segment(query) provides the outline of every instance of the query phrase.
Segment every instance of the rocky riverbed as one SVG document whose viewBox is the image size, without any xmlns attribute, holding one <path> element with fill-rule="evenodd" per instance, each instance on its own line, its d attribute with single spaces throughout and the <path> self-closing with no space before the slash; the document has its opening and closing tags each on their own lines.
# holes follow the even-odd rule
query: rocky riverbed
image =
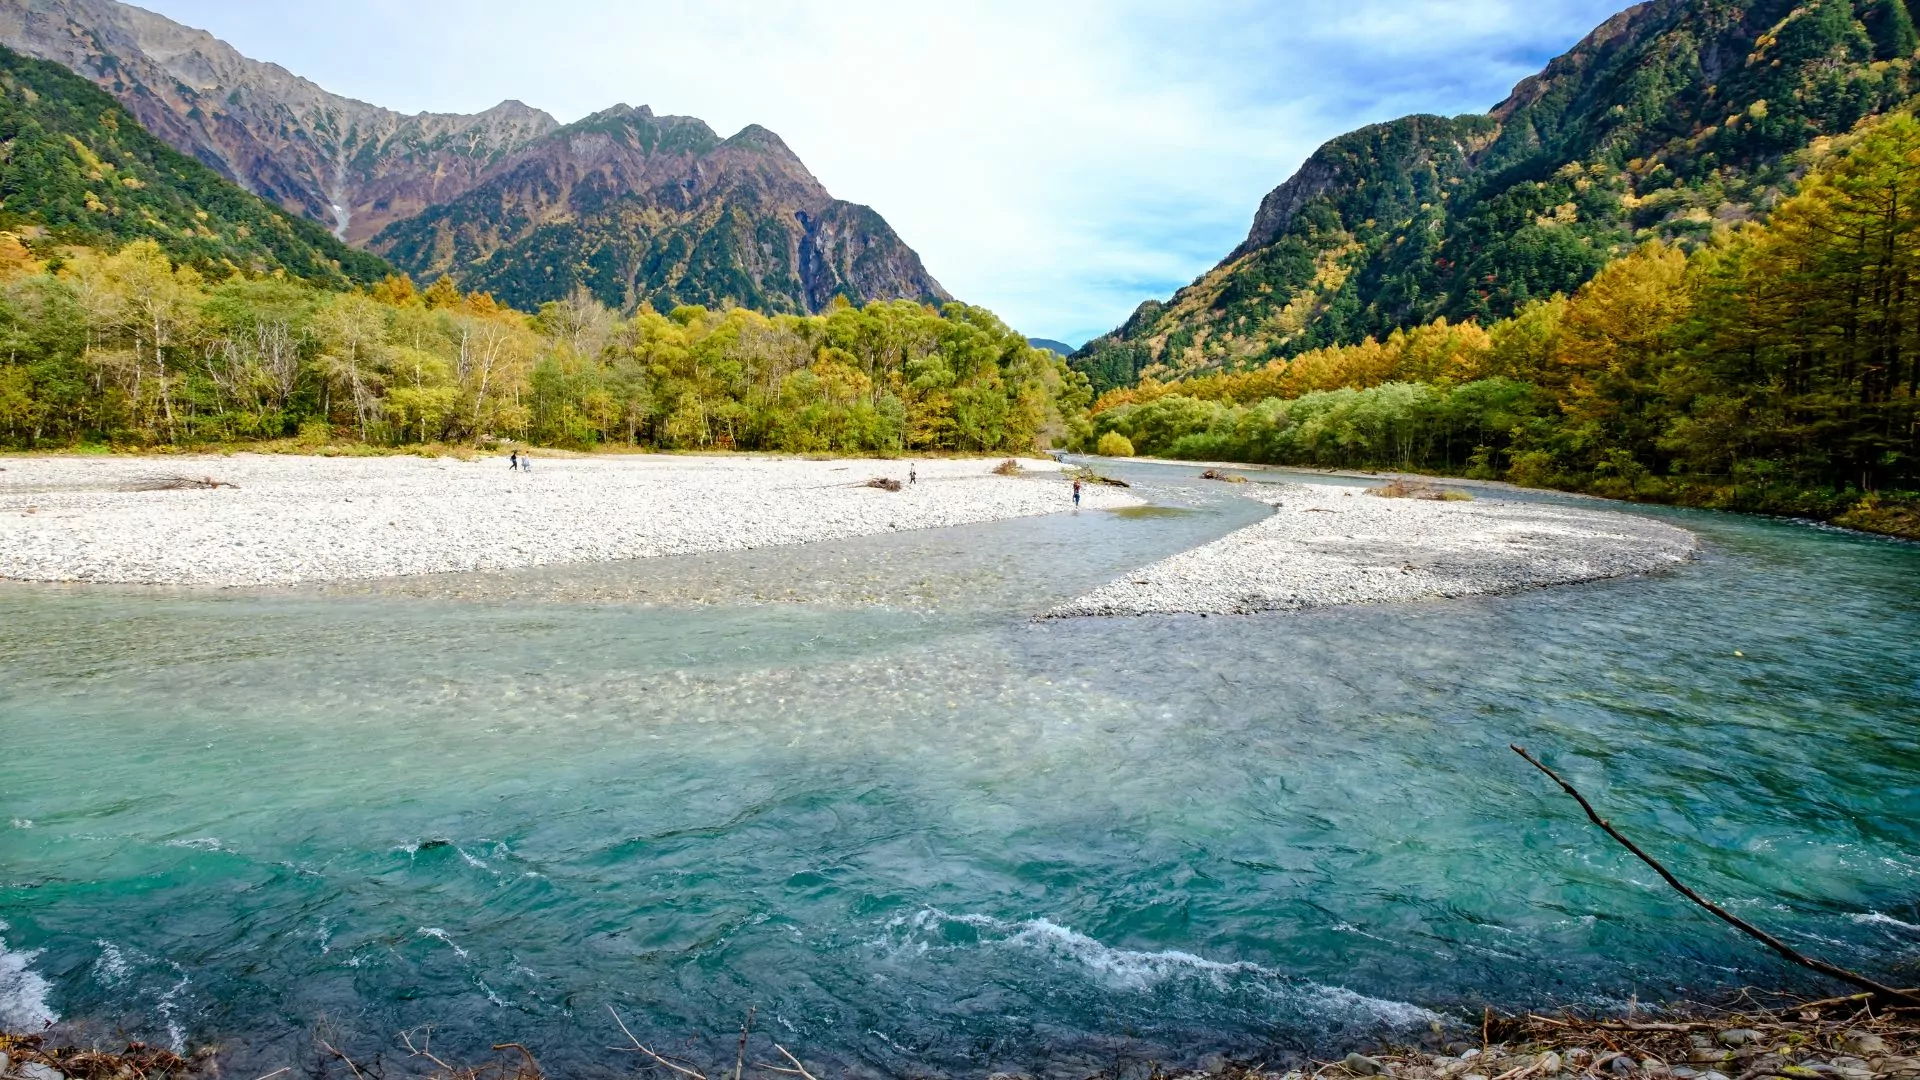
<svg viewBox="0 0 1920 1080">
<path fill-rule="evenodd" d="M 1214 542 L 1155 563 L 1048 612 L 1049 617 L 1167 614 L 1244 614 L 1354 604 L 1471 596 L 1655 572 L 1690 560 L 1697 542 L 1689 531 L 1629 514 L 1506 500 L 1446 501 L 1382 497 L 1354 488 L 1291 484 L 1258 489 L 1248 495 L 1275 506 L 1275 515 Z"/>
<path fill-rule="evenodd" d="M 995 460 L 918 461 L 918 481 L 896 492 L 862 485 L 871 478 L 909 479 L 909 462 L 665 456 L 540 457 L 529 472 L 510 471 L 504 457 L 470 461 L 400 457 L 350 458 L 238 455 L 199 457 L 0 457 L 0 578 L 35 581 L 218 586 L 267 586 L 616 560 L 806 543 L 902 530 L 937 528 L 1071 510 L 1071 492 L 1054 461 L 1024 460 L 1018 476 L 994 475 Z M 1140 505 L 1140 500 L 1121 491 L 1092 487 L 1082 497 L 1089 510 Z M 184 479 L 211 480 L 233 487 L 152 489 L 156 484 Z"/>
<path fill-rule="evenodd" d="M 1345 1080 L 1377 1076 L 1400 1080 L 1874 1080 L 1920 1080 L 1920 1031 L 1896 1014 L 1860 1012 L 1829 1017 L 1816 1012 L 1723 1014 L 1709 1021 L 1669 1015 L 1633 1020 L 1534 1016 L 1489 1018 L 1476 1040 L 1449 1039 L 1434 1030 L 1426 1048 L 1398 1048 L 1326 1061 L 1309 1058 L 1287 1070 L 1210 1055 L 1193 1071 L 1129 1068 L 1100 1071 L 1063 1070 L 1046 1076 L 1117 1080 L 1146 1075 L 1183 1080 Z M 135 1043 L 122 1050 L 61 1045 L 40 1035 L 0 1036 L 0 1076 L 10 1080 L 64 1080 L 123 1077 L 170 1078 L 219 1077 L 219 1051 L 210 1045 L 189 1057 Z M 536 1053 L 518 1043 L 502 1043 L 493 1062 L 458 1068 L 431 1057 L 413 1074 L 425 1080 L 547 1080 Z M 338 1069 L 318 1068 L 316 1075 L 361 1075 L 341 1056 Z M 1036 1080 L 1032 1075 L 994 1072 L 987 1080 Z M 747 1075 L 770 1078 L 774 1071 L 757 1064 Z M 338 1054 L 316 1050 L 316 1057 L 331 1066 Z"/>
</svg>

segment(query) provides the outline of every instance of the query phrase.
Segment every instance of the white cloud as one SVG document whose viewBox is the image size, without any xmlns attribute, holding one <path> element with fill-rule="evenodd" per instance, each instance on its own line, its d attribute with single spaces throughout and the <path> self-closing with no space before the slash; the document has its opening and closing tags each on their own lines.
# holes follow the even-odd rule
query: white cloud
<svg viewBox="0 0 1920 1080">
<path fill-rule="evenodd" d="M 703 118 L 724 135 L 755 122 L 777 131 L 836 196 L 875 206 L 958 297 L 991 307 L 1027 333 L 1076 341 L 1117 325 L 1141 299 L 1166 294 L 1204 270 L 1242 239 L 1257 202 L 1323 140 L 1362 124 L 1412 112 L 1480 111 L 1611 12 L 1617 0 L 1295 0 L 1200 0 L 1184 5 L 1136 0 L 974 0 L 915 6 L 872 0 L 780 4 L 727 0 L 428 0 L 403 6 L 372 0 L 334 0 L 323 23 L 256 0 L 147 0 L 147 5 L 345 94 L 406 111 L 475 111 L 514 97 L 570 120 L 620 101 Z"/>
</svg>

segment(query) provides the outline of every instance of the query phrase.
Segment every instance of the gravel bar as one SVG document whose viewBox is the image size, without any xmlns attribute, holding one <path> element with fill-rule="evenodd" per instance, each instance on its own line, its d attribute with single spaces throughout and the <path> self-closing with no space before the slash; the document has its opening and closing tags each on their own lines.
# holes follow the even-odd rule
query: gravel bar
<svg viewBox="0 0 1920 1080">
<path fill-rule="evenodd" d="M 1275 515 L 1209 544 L 1155 563 L 1046 613 L 1046 617 L 1170 614 L 1249 614 L 1333 606 L 1474 596 L 1656 572 L 1691 560 L 1698 544 L 1689 531 L 1629 514 L 1505 500 L 1446 502 L 1384 497 L 1330 486 L 1292 484 L 1248 494 L 1277 508 Z"/>
<path fill-rule="evenodd" d="M 992 475 L 997 460 L 918 461 L 918 482 L 896 493 L 862 485 L 869 478 L 908 479 L 908 461 L 808 460 L 748 457 L 596 456 L 535 458 L 531 472 L 510 472 L 506 458 L 308 457 L 239 454 L 228 457 L 0 457 L 0 578 L 34 581 L 241 587 L 490 570 L 798 544 L 903 530 L 936 528 L 1067 511 L 1072 506 L 1069 485 L 1052 460 L 1022 460 L 1023 476 Z M 207 477 L 236 487 L 177 490 L 130 490 L 168 477 Z M 1089 510 L 1140 505 L 1139 498 L 1091 485 L 1083 497 Z"/>
</svg>

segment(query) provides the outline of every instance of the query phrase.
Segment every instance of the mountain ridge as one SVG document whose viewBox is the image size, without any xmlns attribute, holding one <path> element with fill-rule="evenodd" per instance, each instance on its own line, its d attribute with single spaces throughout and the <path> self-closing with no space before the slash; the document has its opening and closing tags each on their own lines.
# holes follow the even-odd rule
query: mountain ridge
<svg viewBox="0 0 1920 1080">
<path fill-rule="evenodd" d="M 1366 127 L 1331 139 L 1261 202 L 1247 236 L 1221 262 L 1167 300 L 1147 300 L 1123 325 L 1084 346 L 1073 362 L 1103 388 L 1223 370 L 1244 370 L 1329 345 L 1354 343 L 1438 319 L 1487 321 L 1583 283 L 1604 264 L 1651 239 L 1703 244 L 1717 228 L 1762 216 L 1794 186 L 1799 153 L 1909 99 L 1914 88 L 1915 19 L 1902 0 L 1647 0 L 1606 20 L 1486 113 L 1452 117 L 1417 115 Z"/>
<path fill-rule="evenodd" d="M 612 305 L 739 304 L 774 311 L 820 311 L 840 295 L 859 302 L 906 298 L 937 304 L 951 298 L 876 210 L 834 199 L 778 135 L 754 123 L 724 139 L 694 118 L 663 118 L 622 104 L 568 124 L 512 98 L 480 114 L 402 113 L 332 93 L 276 64 L 250 59 L 213 35 L 116 0 L 0 0 L 0 42 L 65 66 L 113 94 L 152 133 L 247 190 L 332 230 L 354 246 L 385 252 L 418 277 L 452 276 L 465 288 L 496 292 L 509 302 L 532 308 L 585 288 Z"/>
<path fill-rule="evenodd" d="M 371 245 L 418 278 L 450 276 L 467 288 L 491 292 L 507 302 L 528 307 L 582 288 L 610 306 L 738 305 L 773 312 L 809 313 L 824 310 L 837 295 L 863 301 L 901 299 L 940 303 L 952 298 L 872 209 L 834 199 L 777 134 L 753 124 L 724 139 L 698 118 L 657 115 L 648 107 L 621 104 L 558 129 L 456 200 L 389 227 Z"/>
</svg>

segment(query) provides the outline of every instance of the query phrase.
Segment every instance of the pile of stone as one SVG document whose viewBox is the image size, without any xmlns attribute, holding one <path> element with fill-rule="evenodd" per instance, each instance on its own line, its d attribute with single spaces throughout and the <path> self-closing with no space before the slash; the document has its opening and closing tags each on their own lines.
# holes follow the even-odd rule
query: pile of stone
<svg viewBox="0 0 1920 1080">
<path fill-rule="evenodd" d="M 1356 1076 L 1391 1076 L 1399 1080 L 1539 1080 L 1570 1076 L 1707 1080 L 1920 1080 L 1920 1058 L 1896 1048 L 1896 1044 L 1877 1032 L 1854 1028 L 1827 1042 L 1790 1036 L 1777 1028 L 1770 1033 L 1744 1026 L 1688 1034 L 1686 1043 L 1662 1054 L 1579 1045 L 1532 1044 L 1513 1047 L 1497 1044 L 1483 1047 L 1452 1045 L 1442 1054 L 1349 1055 L 1333 1070 Z"/>
</svg>

